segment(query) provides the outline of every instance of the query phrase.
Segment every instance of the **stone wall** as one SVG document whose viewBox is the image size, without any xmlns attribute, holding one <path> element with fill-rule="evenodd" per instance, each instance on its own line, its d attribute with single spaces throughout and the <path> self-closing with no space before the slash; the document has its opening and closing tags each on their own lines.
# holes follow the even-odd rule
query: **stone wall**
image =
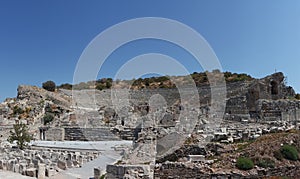
<svg viewBox="0 0 300 179">
<path fill-rule="evenodd" d="M 65 133 L 64 140 L 75 141 L 96 141 L 115 140 L 121 140 L 109 130 L 111 129 L 109 128 L 65 128 Z"/>
<path fill-rule="evenodd" d="M 64 139 L 65 134 L 65 130 L 62 128 L 49 128 L 49 129 L 45 131 L 45 140 L 50 141 L 63 141 Z"/>
<path fill-rule="evenodd" d="M 148 165 L 111 165 L 107 165 L 106 169 L 107 175 L 106 174 L 106 179 L 121 179 L 126 178 L 145 179 L 150 179 L 151 174 L 153 177 L 153 174 L 150 169 L 150 166 Z"/>
<path fill-rule="evenodd" d="M 40 128 L 40 138 L 41 140 L 54 141 L 64 141 L 62 140 L 71 141 L 99 141 L 120 140 L 132 140 L 136 138 L 137 138 L 137 133 L 141 131 L 133 128 L 127 128 L 120 130 L 113 130 L 112 132 L 110 128 L 87 128 L 73 127 L 69 127 L 67 128 Z"/>
<path fill-rule="evenodd" d="M 263 100 L 258 100 L 257 105 L 257 109 L 256 109 L 259 114 L 261 119 L 267 121 L 282 121 L 280 120 L 287 121 L 295 121 L 300 120 L 299 112 L 300 110 L 300 101 L 294 100 L 265 100 L 261 99 Z"/>
</svg>

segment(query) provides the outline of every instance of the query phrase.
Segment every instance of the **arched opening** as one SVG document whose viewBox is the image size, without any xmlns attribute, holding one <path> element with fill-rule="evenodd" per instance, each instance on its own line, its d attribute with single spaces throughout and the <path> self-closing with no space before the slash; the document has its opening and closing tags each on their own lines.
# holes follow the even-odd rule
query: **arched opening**
<svg viewBox="0 0 300 179">
<path fill-rule="evenodd" d="M 273 81 L 271 83 L 271 94 L 273 95 L 277 95 L 278 93 L 278 86 L 277 82 Z"/>
</svg>

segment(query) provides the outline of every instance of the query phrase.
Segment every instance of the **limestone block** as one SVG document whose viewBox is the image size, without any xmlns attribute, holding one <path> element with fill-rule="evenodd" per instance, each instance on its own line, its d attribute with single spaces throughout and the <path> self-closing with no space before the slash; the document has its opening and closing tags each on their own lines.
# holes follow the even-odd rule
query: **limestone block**
<svg viewBox="0 0 300 179">
<path fill-rule="evenodd" d="M 68 169 L 67 168 L 67 163 L 61 160 L 58 160 L 57 165 L 58 168 L 64 170 Z"/>
<path fill-rule="evenodd" d="M 73 160 L 73 166 L 77 168 L 81 166 L 79 162 L 77 160 Z"/>
<path fill-rule="evenodd" d="M 25 171 L 26 176 L 35 177 L 36 177 L 36 168 L 30 168 L 26 169 L 26 173 Z"/>
<path fill-rule="evenodd" d="M 45 159 L 44 162 L 46 165 L 49 165 L 53 162 L 51 160 L 47 159 Z"/>
<path fill-rule="evenodd" d="M 14 161 L 13 160 L 9 160 L 7 163 L 7 170 L 9 171 L 13 171 Z"/>
<path fill-rule="evenodd" d="M 44 163 L 44 159 L 38 154 L 36 156 L 37 161 L 38 160 L 40 161 L 38 162 Z"/>
<path fill-rule="evenodd" d="M 94 177 L 95 179 L 99 179 L 104 173 L 103 172 L 100 168 L 94 168 Z"/>
<path fill-rule="evenodd" d="M 66 160 L 67 167 L 69 168 L 73 168 L 73 162 L 70 160 Z"/>
<path fill-rule="evenodd" d="M 54 168 L 51 167 L 47 167 L 46 170 L 46 177 L 50 177 L 55 175 L 56 171 L 55 172 Z"/>
<path fill-rule="evenodd" d="M 4 170 L 2 169 L 4 169 L 4 164 L 3 160 L 0 160 L 0 169 Z"/>
<path fill-rule="evenodd" d="M 188 158 L 189 161 L 194 162 L 201 162 L 205 161 L 205 156 L 203 155 L 189 155 Z"/>
<path fill-rule="evenodd" d="M 20 174 L 25 175 L 26 169 L 26 164 L 22 163 L 21 163 L 19 167 L 19 172 Z"/>
<path fill-rule="evenodd" d="M 45 164 L 39 164 L 38 167 L 38 179 L 45 179 Z"/>
<path fill-rule="evenodd" d="M 18 164 L 14 164 L 13 168 L 13 172 L 18 173 L 19 173 L 19 169 L 20 165 Z"/>
</svg>

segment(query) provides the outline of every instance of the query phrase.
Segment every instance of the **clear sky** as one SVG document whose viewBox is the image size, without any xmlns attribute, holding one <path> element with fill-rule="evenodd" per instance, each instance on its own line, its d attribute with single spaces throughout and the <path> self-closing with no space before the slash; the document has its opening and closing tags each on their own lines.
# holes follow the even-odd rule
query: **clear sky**
<svg viewBox="0 0 300 179">
<path fill-rule="evenodd" d="M 129 19 L 141 17 L 164 17 L 179 21 L 193 28 L 205 38 L 214 50 L 220 61 L 224 70 L 235 72 L 244 72 L 259 78 L 271 74 L 276 70 L 284 72 L 288 79 L 288 85 L 293 86 L 300 93 L 299 73 L 300 68 L 300 0 L 249 0 L 245 1 L 237 0 L 196 0 L 186 1 L 168 0 L 137 1 L 109 0 L 105 1 L 54 0 L 49 1 L 33 0 L 0 0 L 0 80 L 1 84 L 0 101 L 8 97 L 15 97 L 18 84 L 25 84 L 41 86 L 42 81 L 53 80 L 58 84 L 65 83 L 72 83 L 74 71 L 78 60 L 83 50 L 94 37 L 110 26 Z M 120 48 L 110 56 L 100 72 L 98 77 L 111 77 L 126 60 L 143 53 L 160 53 L 170 55 L 183 63 L 190 72 L 201 71 L 201 68 L 193 64 L 192 57 L 181 49 L 164 42 L 155 40 L 147 40 L 133 42 Z"/>
</svg>

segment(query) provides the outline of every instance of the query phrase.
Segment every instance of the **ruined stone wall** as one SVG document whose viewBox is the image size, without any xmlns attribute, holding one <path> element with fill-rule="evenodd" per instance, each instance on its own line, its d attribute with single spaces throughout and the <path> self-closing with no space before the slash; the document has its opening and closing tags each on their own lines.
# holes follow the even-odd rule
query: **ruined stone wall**
<svg viewBox="0 0 300 179">
<path fill-rule="evenodd" d="M 107 165 L 106 169 L 107 175 L 106 174 L 106 179 L 120 179 L 127 178 L 146 179 L 150 179 L 151 172 L 150 170 L 150 166 L 148 165 L 137 165 L 139 166 L 133 165 Z"/>
<path fill-rule="evenodd" d="M 110 130 L 110 128 L 82 128 L 76 127 L 78 128 L 65 128 L 65 133 L 64 140 L 75 141 L 96 141 L 115 140 L 119 140 L 120 138 L 113 134 Z"/>
<path fill-rule="evenodd" d="M 300 101 L 294 100 L 258 100 L 257 105 L 257 109 L 256 109 L 260 115 L 260 119 L 267 121 L 277 121 L 281 120 L 288 121 L 295 121 L 300 120 L 299 112 L 300 108 Z"/>
<path fill-rule="evenodd" d="M 50 141 L 63 141 L 64 139 L 65 132 L 63 128 L 51 128 L 46 131 L 45 132 L 45 140 Z"/>
<path fill-rule="evenodd" d="M 65 140 L 70 141 L 96 141 L 117 140 L 132 140 L 137 137 L 137 133 L 141 131 L 134 128 L 126 128 L 119 131 L 113 130 L 115 131 L 111 131 L 110 128 L 86 128 L 74 127 L 70 127 L 68 128 L 51 128 L 45 129 L 40 131 L 40 137 L 41 140 L 54 141 L 61 141 Z"/>
<path fill-rule="evenodd" d="M 176 161 L 181 158 L 186 157 L 186 154 L 193 155 L 205 155 L 207 154 L 204 148 L 197 145 L 183 145 L 181 148 L 176 150 L 172 153 L 168 155 L 164 156 L 161 158 L 157 158 L 157 161 L 155 162 L 162 163 L 166 161 Z"/>
</svg>

